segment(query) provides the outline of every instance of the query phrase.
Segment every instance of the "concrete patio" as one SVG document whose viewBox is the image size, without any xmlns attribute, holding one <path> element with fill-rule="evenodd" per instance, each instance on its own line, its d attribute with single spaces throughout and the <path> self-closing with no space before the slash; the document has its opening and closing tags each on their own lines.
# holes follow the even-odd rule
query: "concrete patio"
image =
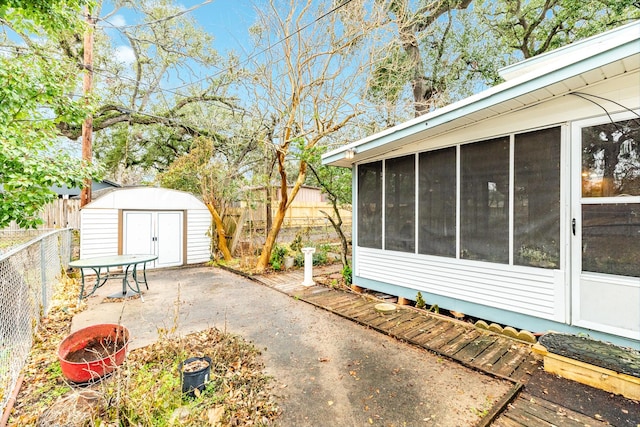
<svg viewBox="0 0 640 427">
<path fill-rule="evenodd" d="M 122 285 L 114 280 L 88 299 L 88 309 L 74 317 L 71 330 L 102 322 L 121 323 L 128 327 L 132 335 L 131 350 L 156 341 L 160 329 L 185 334 L 212 327 L 242 336 L 262 350 L 266 373 L 274 377 L 274 387 L 283 412 L 278 425 L 287 426 L 435 425 L 442 426 L 480 425 L 516 426 L 541 425 L 615 425 L 635 427 L 640 424 L 640 407 L 638 403 L 547 374 L 541 368 L 540 358 L 531 353 L 531 345 L 477 331 L 472 325 L 439 316 L 423 314 L 409 308 L 399 310 L 395 316 L 384 316 L 374 311 L 375 300 L 353 293 L 334 290 L 324 286 L 302 287 L 302 271 L 248 278 L 218 268 L 198 267 L 152 271 L 148 274 L 150 290 L 144 290 L 144 302 L 139 298 L 111 301 L 104 298 Z M 332 270 L 315 270 L 319 276 Z M 570 400 L 562 400 L 561 396 L 575 396 Z"/>
</svg>

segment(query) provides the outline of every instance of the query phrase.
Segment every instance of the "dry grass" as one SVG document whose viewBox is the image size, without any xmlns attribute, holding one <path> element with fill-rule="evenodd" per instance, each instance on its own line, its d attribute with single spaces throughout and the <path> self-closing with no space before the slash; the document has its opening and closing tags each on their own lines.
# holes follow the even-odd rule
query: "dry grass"
<svg viewBox="0 0 640 427">
<path fill-rule="evenodd" d="M 54 425 L 75 426 L 208 426 L 271 425 L 280 412 L 270 390 L 270 379 L 264 375 L 259 350 L 239 337 L 211 329 L 181 337 L 172 335 L 170 331 L 162 331 L 160 340 L 152 345 L 131 351 L 123 365 L 110 377 L 89 387 L 81 388 L 68 383 L 63 376 L 56 356 L 57 346 L 69 332 L 71 320 L 74 314 L 85 309 L 85 305 L 76 303 L 78 285 L 75 279 L 65 278 L 49 315 L 41 322 L 27 366 L 23 369 L 24 381 L 9 421 L 10 426 L 50 426 Z M 182 395 L 179 364 L 188 357 L 204 355 L 211 357 L 211 381 L 202 393 L 193 399 Z"/>
</svg>

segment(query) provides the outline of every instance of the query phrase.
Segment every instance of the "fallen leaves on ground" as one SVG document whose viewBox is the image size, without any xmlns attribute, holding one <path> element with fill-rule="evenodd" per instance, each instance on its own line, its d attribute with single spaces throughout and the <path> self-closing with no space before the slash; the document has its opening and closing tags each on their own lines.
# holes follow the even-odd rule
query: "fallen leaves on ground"
<svg viewBox="0 0 640 427">
<path fill-rule="evenodd" d="M 272 425 L 280 412 L 271 392 L 270 378 L 263 373 L 264 367 L 259 357 L 260 353 L 253 345 L 236 336 L 221 332 L 214 328 L 180 337 L 164 333 L 156 343 L 130 352 L 122 366 L 110 377 L 90 386 L 80 387 L 69 384 L 62 375 L 56 353 L 58 344 L 68 335 L 73 315 L 84 309 L 86 305 L 77 303 L 77 281 L 66 278 L 49 313 L 39 326 L 29 360 L 23 371 L 24 379 L 9 421 L 9 426 L 37 426 L 64 425 L 69 427 L 89 425 L 122 426 L 152 425 L 157 426 L 229 426 Z M 195 398 L 182 395 L 179 364 L 188 358 L 206 356 L 211 358 L 211 379 L 204 390 Z"/>
</svg>

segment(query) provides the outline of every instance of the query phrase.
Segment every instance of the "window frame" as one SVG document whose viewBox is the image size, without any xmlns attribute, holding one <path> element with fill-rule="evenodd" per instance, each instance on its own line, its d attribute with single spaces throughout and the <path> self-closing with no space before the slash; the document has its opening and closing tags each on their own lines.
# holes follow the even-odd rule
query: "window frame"
<svg viewBox="0 0 640 427">
<path fill-rule="evenodd" d="M 381 234 L 382 246 L 374 249 L 404 253 L 413 253 L 423 256 L 429 256 L 473 262 L 493 263 L 510 267 L 535 268 L 547 268 L 517 264 L 515 258 L 515 185 L 515 152 L 516 136 L 530 133 L 558 128 L 559 148 L 558 154 L 559 158 L 559 218 L 558 229 L 560 252 L 558 265 L 550 269 L 562 269 L 565 261 L 564 238 L 565 227 L 562 220 L 567 216 L 565 203 L 566 183 L 567 166 L 565 161 L 567 154 L 566 142 L 568 138 L 568 123 L 558 123 L 549 125 L 486 137 L 482 139 L 440 146 L 398 156 L 381 158 L 370 162 L 356 164 L 356 170 L 364 165 L 381 161 L 382 167 L 382 229 Z M 462 146 L 497 140 L 501 138 L 508 138 L 509 159 L 508 172 L 508 205 L 507 209 L 508 215 L 508 262 L 497 262 L 489 260 L 474 260 L 461 257 L 462 233 L 462 226 L 461 222 L 462 214 Z M 420 241 L 421 237 L 420 228 L 420 156 L 424 153 L 447 149 L 455 149 L 455 203 L 455 256 L 424 253 L 420 252 Z M 414 246 L 411 252 L 392 250 L 386 248 L 386 187 L 387 160 L 414 155 L 414 175 L 415 179 L 414 196 Z M 358 187 L 355 200 L 359 202 L 359 173 L 356 180 Z M 358 238 L 361 232 L 357 228 Z M 359 240 L 356 246 L 361 246 Z M 368 248 L 372 246 L 362 246 Z"/>
</svg>

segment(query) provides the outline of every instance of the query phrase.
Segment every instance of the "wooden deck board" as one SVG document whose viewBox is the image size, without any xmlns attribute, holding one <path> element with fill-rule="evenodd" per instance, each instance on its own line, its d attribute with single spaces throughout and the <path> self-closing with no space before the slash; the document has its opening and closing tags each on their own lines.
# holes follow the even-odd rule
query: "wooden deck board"
<svg viewBox="0 0 640 427">
<path fill-rule="evenodd" d="M 408 333 L 427 324 L 427 318 L 420 316 L 412 319 L 408 321 L 403 323 L 393 330 L 394 335 L 404 339 Z"/>
<path fill-rule="evenodd" d="M 511 341 L 506 338 L 498 338 L 495 342 L 488 347 L 472 361 L 472 365 L 478 367 L 491 371 L 491 367 L 505 354 L 508 352 L 511 346 Z"/>
<path fill-rule="evenodd" d="M 329 306 L 337 301 L 340 301 L 348 297 L 348 294 L 343 293 L 339 292 L 332 292 L 328 293 L 316 294 L 310 296 L 306 296 L 304 299 L 314 304 L 321 306 Z"/>
<path fill-rule="evenodd" d="M 528 379 L 535 370 L 542 368 L 542 363 L 539 357 L 534 354 L 530 352 L 527 355 L 519 365 L 509 376 L 517 381 L 525 383 L 529 380 Z"/>
<path fill-rule="evenodd" d="M 386 331 L 390 326 L 395 324 L 396 319 L 400 318 L 404 314 L 399 311 L 394 313 L 388 314 L 381 314 L 381 317 L 370 323 L 371 326 L 381 329 Z"/>
<path fill-rule="evenodd" d="M 454 327 L 453 323 L 445 321 L 439 320 L 436 324 L 424 332 L 417 336 L 412 339 L 413 341 L 422 346 L 427 348 L 431 348 L 428 344 L 429 341 L 435 339 L 439 335 L 445 333 L 450 329 Z"/>
<path fill-rule="evenodd" d="M 436 336 L 430 340 L 426 343 L 431 349 L 436 350 L 441 352 L 441 347 L 447 344 L 459 336 L 464 334 L 465 331 L 463 327 L 454 324 L 453 327 L 448 329 L 444 332 Z"/>
<path fill-rule="evenodd" d="M 491 371 L 501 376 L 509 377 L 523 362 L 529 354 L 530 352 L 529 348 L 512 345 L 510 349 L 497 361 L 493 364 Z"/>
<path fill-rule="evenodd" d="M 498 419 L 494 425 L 500 425 L 499 422 L 504 419 L 509 419 L 528 427 L 547 427 L 552 426 L 583 427 L 587 425 L 593 427 L 607 425 L 602 422 L 570 410 L 524 392 L 509 407 Z"/>
<path fill-rule="evenodd" d="M 404 335 L 405 339 L 413 341 L 416 337 L 429 331 L 433 328 L 437 328 L 441 323 L 441 321 L 433 317 L 429 317 L 426 321 L 419 323 L 418 326 L 407 331 Z"/>
<path fill-rule="evenodd" d="M 332 301 L 331 305 L 334 310 L 340 310 L 353 304 L 357 302 L 367 302 L 367 300 L 361 296 L 349 294 L 345 294 L 340 298 Z"/>
<path fill-rule="evenodd" d="M 381 314 L 377 312 L 373 306 L 372 304 L 367 310 L 362 312 L 360 315 L 354 316 L 354 319 L 361 323 L 366 324 L 368 325 L 370 321 L 371 321 L 378 318 Z"/>
<path fill-rule="evenodd" d="M 317 286 L 314 286 L 302 289 L 301 293 L 304 295 L 304 299 L 306 300 L 311 298 L 314 296 L 320 297 L 321 294 L 323 294 L 327 293 L 328 296 L 331 292 L 331 289 L 327 288 L 328 287 L 321 286 L 315 285 Z"/>
<path fill-rule="evenodd" d="M 409 310 L 401 310 L 402 315 L 394 320 L 393 324 L 387 329 L 387 333 L 394 335 L 399 331 L 401 331 L 405 326 L 409 325 L 412 321 L 416 320 L 417 314 Z"/>
<path fill-rule="evenodd" d="M 361 301 L 360 297 L 356 297 L 347 294 L 341 298 L 332 301 L 327 305 L 331 310 L 336 311 L 340 311 L 350 306 L 357 302 Z"/>
<path fill-rule="evenodd" d="M 542 366 L 540 358 L 532 354 L 530 345 L 479 330 L 470 325 L 462 324 L 413 309 L 400 308 L 396 313 L 386 315 L 376 312 L 374 305 L 380 301 L 361 295 L 320 286 L 308 288 L 300 288 L 297 282 L 302 280 L 302 274 L 292 274 L 287 277 L 273 276 L 263 276 L 258 279 L 267 285 L 288 293 L 313 304 L 363 324 L 368 325 L 390 335 L 436 351 L 487 372 L 510 378 L 526 384 L 531 374 Z M 593 427 L 606 425 L 601 422 L 585 415 L 579 414 L 539 398 L 528 395 L 525 389 L 491 425 L 499 427 L 534 427 L 567 426 L 571 427 L 589 425 Z"/>
<path fill-rule="evenodd" d="M 496 420 L 492 423 L 491 424 L 492 427 L 525 427 L 527 426 L 506 416 L 502 416 Z"/>
<path fill-rule="evenodd" d="M 458 351 L 459 351 L 481 335 L 481 332 L 476 329 L 468 330 L 451 341 L 442 347 L 441 347 L 439 351 L 450 356 L 455 356 Z"/>
<path fill-rule="evenodd" d="M 547 409 L 559 415 L 564 415 L 574 420 L 578 420 L 580 426 L 584 425 L 588 425 L 596 427 L 599 426 L 609 425 L 609 424 L 592 418 L 588 416 L 566 408 L 542 398 L 535 397 L 525 392 L 521 397 L 524 400 L 528 400 L 528 402 Z"/>
<path fill-rule="evenodd" d="M 368 304 L 373 305 L 373 302 L 367 298 L 357 295 L 348 295 L 351 297 L 348 299 L 340 300 L 334 304 L 334 309 L 339 311 L 342 310 L 348 310 L 350 306 L 357 304 Z"/>
<path fill-rule="evenodd" d="M 368 301 L 362 300 L 357 301 L 353 301 L 351 305 L 340 306 L 335 308 L 334 311 L 339 312 L 341 315 L 349 317 L 355 315 L 359 313 L 365 309 L 369 309 L 373 306 Z"/>
<path fill-rule="evenodd" d="M 349 318 L 355 321 L 362 323 L 361 319 L 369 316 L 376 312 L 371 305 L 366 304 L 359 306 L 350 312 L 340 311 L 336 312 L 341 315 Z"/>
<path fill-rule="evenodd" d="M 494 343 L 498 338 L 492 335 L 482 335 L 473 341 L 463 349 L 456 354 L 456 358 L 470 363 L 487 348 Z"/>
</svg>

